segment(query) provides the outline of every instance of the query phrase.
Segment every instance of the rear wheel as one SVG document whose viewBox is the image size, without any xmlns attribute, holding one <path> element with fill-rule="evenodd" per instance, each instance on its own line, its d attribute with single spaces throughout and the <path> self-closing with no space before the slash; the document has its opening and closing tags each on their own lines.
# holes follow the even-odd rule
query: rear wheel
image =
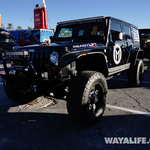
<svg viewBox="0 0 150 150">
<path fill-rule="evenodd" d="M 7 85 L 4 86 L 4 89 L 7 96 L 10 100 L 20 104 L 24 104 L 28 102 L 30 102 L 36 99 L 37 97 L 35 94 L 24 92 L 18 88 L 14 87 L 12 87 L 12 86 L 7 84 Z"/>
<path fill-rule="evenodd" d="M 128 79 L 130 86 L 135 87 L 139 86 L 142 82 L 144 70 L 144 65 L 142 60 L 138 59 L 136 62 L 135 66 L 131 68 L 130 69 L 128 73 L 127 72 Z"/>
<path fill-rule="evenodd" d="M 84 71 L 75 78 L 72 82 L 71 86 L 69 90 L 68 96 L 67 107 L 69 115 L 71 116 L 73 120 L 79 123 L 87 125 L 93 125 L 98 122 L 100 118 L 101 118 L 104 112 L 106 104 L 107 84 L 104 76 L 100 73 L 93 71 Z"/>
</svg>

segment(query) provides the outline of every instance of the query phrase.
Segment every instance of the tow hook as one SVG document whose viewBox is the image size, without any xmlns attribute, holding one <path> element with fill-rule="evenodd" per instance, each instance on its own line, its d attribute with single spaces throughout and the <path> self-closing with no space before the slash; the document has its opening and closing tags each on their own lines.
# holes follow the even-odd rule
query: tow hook
<svg viewBox="0 0 150 150">
<path fill-rule="evenodd" d="M 8 74 L 15 75 L 16 74 L 16 70 L 12 70 L 8 72 L 10 73 Z"/>
<path fill-rule="evenodd" d="M 37 85 L 31 85 L 31 88 L 34 92 L 35 94 L 37 90 Z"/>
</svg>

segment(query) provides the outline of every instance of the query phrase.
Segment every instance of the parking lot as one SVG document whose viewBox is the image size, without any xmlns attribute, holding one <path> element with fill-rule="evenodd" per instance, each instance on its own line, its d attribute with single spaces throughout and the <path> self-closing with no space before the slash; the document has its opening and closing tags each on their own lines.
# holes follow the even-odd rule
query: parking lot
<svg viewBox="0 0 150 150">
<path fill-rule="evenodd" d="M 47 99 L 47 98 L 40 97 L 34 101 L 30 103 L 23 105 L 18 105 L 8 99 L 4 92 L 3 85 L 1 78 L 0 79 L 0 150 L 8 150 L 13 149 L 17 150 L 19 149 L 24 150 L 28 149 L 29 150 L 48 150 L 63 149 L 61 150 L 69 149 L 86 149 L 90 150 L 107 149 L 150 149 L 150 144 L 106 144 L 104 138 L 107 137 L 146 137 L 148 142 L 150 138 L 150 81 L 150 72 L 146 71 L 148 63 L 148 60 L 144 59 L 145 66 L 145 70 L 143 82 L 140 87 L 134 88 L 129 87 L 126 75 L 122 75 L 107 81 L 109 90 L 107 97 L 107 106 L 104 115 L 99 123 L 92 127 L 86 127 L 76 123 L 72 121 L 67 112 L 66 105 L 66 101 L 51 98 Z M 0 60 L 0 72 L 3 72 L 2 60 Z"/>
</svg>

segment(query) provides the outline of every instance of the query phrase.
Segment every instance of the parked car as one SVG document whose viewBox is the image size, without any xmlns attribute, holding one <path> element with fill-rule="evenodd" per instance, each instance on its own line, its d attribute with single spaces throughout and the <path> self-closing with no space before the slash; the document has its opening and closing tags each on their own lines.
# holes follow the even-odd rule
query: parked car
<svg viewBox="0 0 150 150">
<path fill-rule="evenodd" d="M 2 58 L 2 54 L 3 54 L 7 51 L 11 51 L 21 46 L 17 43 L 16 43 L 15 39 L 7 30 L 0 28 L 0 58 Z"/>
<path fill-rule="evenodd" d="M 144 50 L 144 55 L 147 59 L 148 57 L 150 62 L 150 29 L 139 29 L 140 39 L 141 48 Z"/>
<path fill-rule="evenodd" d="M 55 34 L 51 39 L 52 41 L 51 45 L 35 45 L 19 48 L 12 52 L 6 52 L 3 62 L 5 71 L 5 75 L 1 75 L 2 79 L 3 79 L 5 92 L 9 99 L 18 103 L 25 103 L 33 100 L 39 95 L 50 96 L 50 92 L 52 92 L 56 98 L 65 98 L 66 95 L 68 113 L 72 118 L 76 122 L 88 125 L 92 125 L 99 121 L 103 114 L 106 106 L 106 98 L 108 89 L 106 80 L 110 79 L 112 77 L 120 74 L 127 73 L 130 86 L 139 86 L 141 83 L 144 70 L 143 60 L 144 56 L 143 50 L 140 47 L 140 42 L 138 28 L 130 23 L 111 17 L 102 17 L 96 17 L 60 22 L 58 22 Z M 11 63 L 11 67 L 7 66 L 8 61 Z"/>
</svg>

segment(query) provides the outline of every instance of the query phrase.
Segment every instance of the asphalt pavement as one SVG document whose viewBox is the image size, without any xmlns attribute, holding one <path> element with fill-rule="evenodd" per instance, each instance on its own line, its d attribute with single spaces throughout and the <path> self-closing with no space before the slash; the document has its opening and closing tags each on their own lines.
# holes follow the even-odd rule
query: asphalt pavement
<svg viewBox="0 0 150 150">
<path fill-rule="evenodd" d="M 143 82 L 140 87 L 133 88 L 129 87 L 126 75 L 122 75 L 107 81 L 109 90 L 107 97 L 107 106 L 104 114 L 101 120 L 95 126 L 91 127 L 86 127 L 76 123 L 72 121 L 67 112 L 66 105 L 65 101 L 52 98 L 48 98 L 40 97 L 34 101 L 30 103 L 22 105 L 18 105 L 15 103 L 9 100 L 5 94 L 1 78 L 0 80 L 0 150 L 8 150 L 12 149 L 19 150 L 74 150 L 86 149 L 85 150 L 113 149 L 115 150 L 120 149 L 124 150 L 129 149 L 133 150 L 144 149 L 150 149 L 150 72 L 146 71 L 148 62 L 147 60 L 144 60 L 145 65 L 145 69 Z M 116 138 L 125 138 L 132 139 L 146 138 L 147 143 L 142 142 L 138 143 L 137 141 L 133 143 L 119 144 L 113 140 L 114 144 L 107 144 L 105 139 L 109 137 Z M 3 71 L 2 61 L 0 59 L 0 71 Z"/>
</svg>

